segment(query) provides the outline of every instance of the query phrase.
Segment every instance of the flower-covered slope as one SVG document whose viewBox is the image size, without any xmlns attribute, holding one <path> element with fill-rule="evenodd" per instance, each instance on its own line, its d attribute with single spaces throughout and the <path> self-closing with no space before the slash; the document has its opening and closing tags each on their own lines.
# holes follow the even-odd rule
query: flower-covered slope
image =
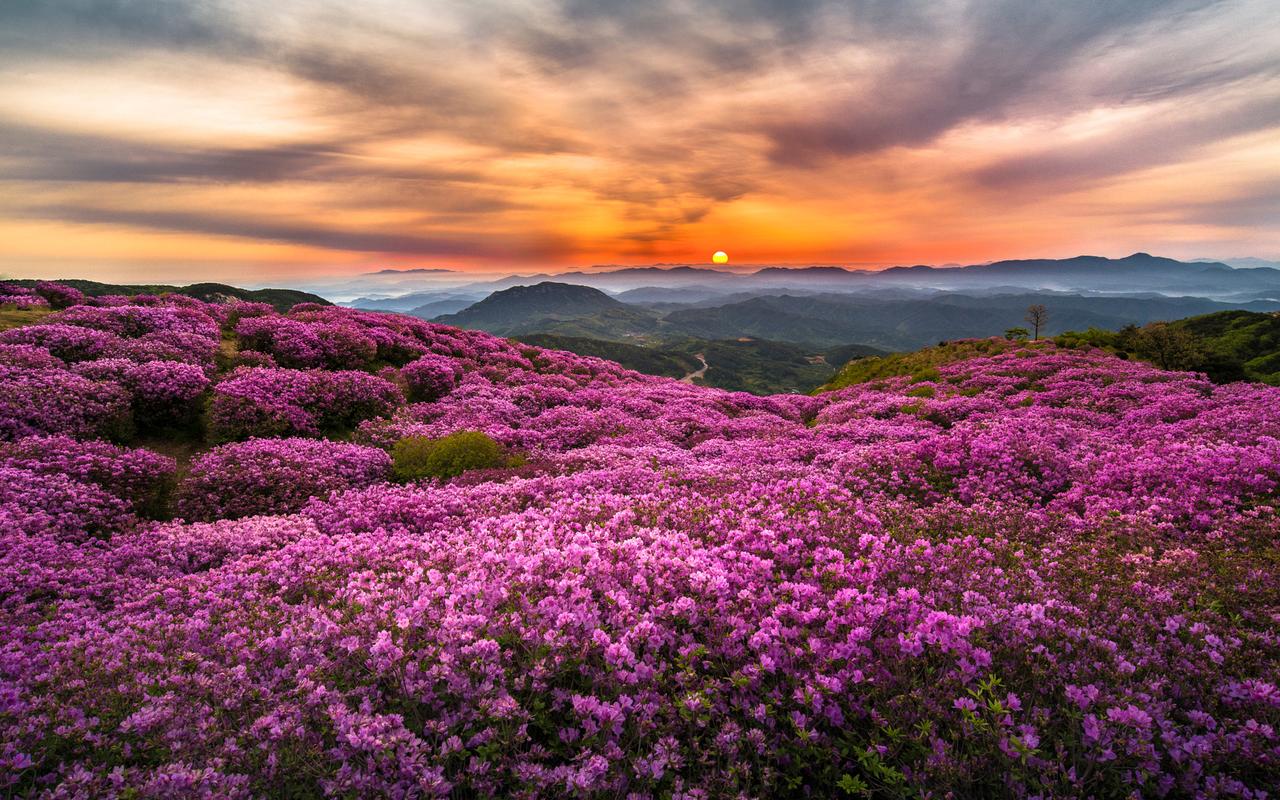
<svg viewBox="0 0 1280 800">
<path fill-rule="evenodd" d="M 55 797 L 462 796 L 753 797 L 792 796 L 1275 797 L 1280 769 L 1280 555 L 1274 506 L 1280 481 L 1280 390 L 1163 372 L 1093 352 L 977 341 L 971 357 L 918 375 L 877 379 L 816 397 L 737 395 L 628 372 L 614 364 L 395 316 L 302 305 L 283 316 L 256 304 L 213 306 L 181 298 L 58 298 L 59 309 L 0 338 L 0 793 Z M 387 451 L 404 436 L 442 437 L 462 430 L 486 432 L 519 461 L 449 480 L 393 485 Z M 161 434 L 213 446 L 183 465 L 141 447 Z"/>
</svg>

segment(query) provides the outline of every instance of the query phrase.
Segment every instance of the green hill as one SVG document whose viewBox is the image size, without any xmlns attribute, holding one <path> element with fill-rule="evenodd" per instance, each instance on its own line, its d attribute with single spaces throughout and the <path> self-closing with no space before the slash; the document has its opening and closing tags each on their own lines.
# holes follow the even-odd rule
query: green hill
<svg viewBox="0 0 1280 800">
<path fill-rule="evenodd" d="M 1162 368 L 1203 372 L 1217 383 L 1244 380 L 1280 385 L 1280 313 L 1231 310 L 1166 322 L 1151 323 L 1142 327 L 1128 326 L 1115 331 L 1093 328 L 1080 332 L 1067 332 L 1055 338 L 1061 346 L 1099 346 L 1124 357 L 1131 357 L 1150 362 Z"/>
<path fill-rule="evenodd" d="M 938 376 L 937 367 L 955 361 L 976 357 L 994 355 L 1005 352 L 1015 347 L 1032 347 L 1043 346 L 1033 342 L 991 338 L 950 342 L 908 353 L 893 353 L 882 356 L 861 358 L 847 363 L 830 381 L 818 388 L 817 392 L 832 391 L 856 384 L 892 377 L 910 375 L 917 381 L 935 380 Z"/>
</svg>

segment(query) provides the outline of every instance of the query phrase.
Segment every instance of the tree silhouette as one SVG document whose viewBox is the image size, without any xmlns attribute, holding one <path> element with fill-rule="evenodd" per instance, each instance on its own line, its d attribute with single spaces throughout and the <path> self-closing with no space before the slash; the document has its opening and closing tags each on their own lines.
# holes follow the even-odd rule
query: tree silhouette
<svg viewBox="0 0 1280 800">
<path fill-rule="evenodd" d="M 1024 320 L 1033 326 L 1033 339 L 1038 339 L 1039 335 L 1040 329 L 1047 324 L 1048 316 L 1048 309 L 1042 304 L 1034 304 L 1028 307 Z"/>
</svg>

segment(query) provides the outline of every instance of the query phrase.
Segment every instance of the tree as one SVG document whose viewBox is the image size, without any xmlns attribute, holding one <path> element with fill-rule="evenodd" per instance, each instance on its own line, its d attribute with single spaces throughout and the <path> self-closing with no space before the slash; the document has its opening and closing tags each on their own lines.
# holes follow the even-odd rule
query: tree
<svg viewBox="0 0 1280 800">
<path fill-rule="evenodd" d="M 1163 370 L 1196 370 L 1204 359 L 1204 354 L 1193 336 L 1183 329 L 1174 327 L 1166 323 L 1160 322 L 1150 324 L 1140 329 L 1135 340 L 1135 351 L 1141 357 L 1151 361 Z"/>
<path fill-rule="evenodd" d="M 1024 320 L 1033 326 L 1033 339 L 1038 339 L 1041 328 L 1047 324 L 1048 318 L 1048 312 L 1046 307 L 1042 304 L 1034 304 L 1028 307 Z"/>
<path fill-rule="evenodd" d="M 1026 328 L 1020 327 L 1013 327 L 1005 330 L 1004 334 L 1005 338 L 1011 341 L 1025 339 L 1031 334 Z"/>
</svg>

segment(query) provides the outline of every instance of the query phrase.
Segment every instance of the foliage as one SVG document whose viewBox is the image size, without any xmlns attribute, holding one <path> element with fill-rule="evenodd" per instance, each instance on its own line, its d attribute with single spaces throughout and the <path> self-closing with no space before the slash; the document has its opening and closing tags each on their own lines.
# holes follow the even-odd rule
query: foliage
<svg viewBox="0 0 1280 800">
<path fill-rule="evenodd" d="M 213 303 L 220 303 L 238 299 L 251 302 L 264 302 L 279 311 L 285 311 L 299 303 L 317 303 L 329 306 L 328 301 L 314 294 L 290 289 L 271 289 L 249 290 L 218 283 L 202 283 L 185 286 L 163 285 L 134 285 L 110 284 L 87 280 L 73 279 L 53 282 L 22 280 L 11 281 L 14 285 L 35 287 L 52 283 L 69 290 L 79 292 L 91 299 L 98 297 L 176 294 Z"/>
<path fill-rule="evenodd" d="M 502 449 L 495 441 L 483 433 L 474 431 L 461 431 L 438 439 L 416 436 L 406 437 L 396 442 L 391 451 L 393 477 L 401 483 L 431 478 L 450 479 L 470 470 L 500 467 L 506 462 Z"/>
<path fill-rule="evenodd" d="M 1216 382 L 1223 383 L 1239 380 L 1251 380 L 1280 386 L 1280 316 L 1273 313 L 1242 311 L 1223 312 L 1162 323 L 1153 323 L 1143 327 L 1129 326 L 1113 331 L 1091 328 L 1082 332 L 1068 332 L 1055 339 L 1061 347 L 1091 346 L 1104 348 L 1121 356 L 1138 358 L 1168 369 L 1187 370 L 1203 372 Z"/>
</svg>

